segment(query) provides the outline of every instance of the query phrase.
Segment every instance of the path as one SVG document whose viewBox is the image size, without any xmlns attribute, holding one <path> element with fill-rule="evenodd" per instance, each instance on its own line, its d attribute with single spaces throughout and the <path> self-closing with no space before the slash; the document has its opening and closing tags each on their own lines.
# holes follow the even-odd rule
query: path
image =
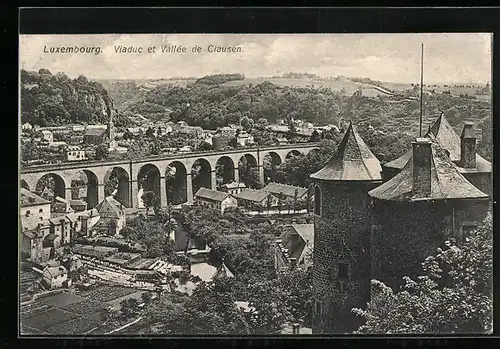
<svg viewBox="0 0 500 349">
<path fill-rule="evenodd" d="M 140 317 L 135 320 L 118 328 L 104 334 L 108 335 L 113 333 L 116 332 L 120 331 L 138 322 L 143 318 L 141 317 Z"/>
</svg>

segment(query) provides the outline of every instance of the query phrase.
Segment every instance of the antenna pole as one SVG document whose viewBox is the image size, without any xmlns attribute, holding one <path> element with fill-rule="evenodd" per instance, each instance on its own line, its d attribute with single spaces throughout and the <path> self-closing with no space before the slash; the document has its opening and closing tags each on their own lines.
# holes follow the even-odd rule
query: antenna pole
<svg viewBox="0 0 500 349">
<path fill-rule="evenodd" d="M 421 73 L 420 92 L 420 128 L 419 136 L 422 137 L 422 132 L 423 112 L 423 66 L 424 50 L 424 46 L 422 42 L 421 49 Z"/>
</svg>

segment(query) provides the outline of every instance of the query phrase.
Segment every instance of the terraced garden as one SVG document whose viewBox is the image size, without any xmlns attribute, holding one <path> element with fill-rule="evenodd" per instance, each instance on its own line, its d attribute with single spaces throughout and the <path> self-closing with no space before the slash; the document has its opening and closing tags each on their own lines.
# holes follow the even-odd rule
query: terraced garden
<svg viewBox="0 0 500 349">
<path fill-rule="evenodd" d="M 60 335 L 68 335 L 85 334 L 104 324 L 104 319 L 103 312 L 107 303 L 123 297 L 137 292 L 137 290 L 123 287 L 105 286 L 98 286 L 97 288 L 86 291 L 82 291 L 76 294 L 62 292 L 42 297 L 29 304 L 23 306 L 20 311 L 22 329 L 22 333 L 34 335 L 42 333 Z"/>
</svg>

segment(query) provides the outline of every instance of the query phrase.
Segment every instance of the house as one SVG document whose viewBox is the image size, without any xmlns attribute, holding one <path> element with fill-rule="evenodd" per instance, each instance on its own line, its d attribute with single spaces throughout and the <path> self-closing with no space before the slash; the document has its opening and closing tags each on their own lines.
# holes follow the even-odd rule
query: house
<svg viewBox="0 0 500 349">
<path fill-rule="evenodd" d="M 126 224 L 125 214 L 123 205 L 111 196 L 107 196 L 102 202 L 98 204 L 95 208 L 99 214 L 100 218 L 96 224 L 96 229 L 101 233 L 112 236 L 118 234 L 119 232 Z"/>
<path fill-rule="evenodd" d="M 60 265 L 59 266 L 47 265 L 44 269 L 42 275 L 42 281 L 47 288 L 52 289 L 60 288 L 64 286 L 68 278 L 68 274 L 67 270 L 64 266 Z"/>
<path fill-rule="evenodd" d="M 222 214 L 227 208 L 232 207 L 237 207 L 237 201 L 230 193 L 204 188 L 202 187 L 196 192 L 195 197 L 195 204 L 201 206 L 209 207 L 220 210 Z"/>
<path fill-rule="evenodd" d="M 77 213 L 79 222 L 81 222 L 79 231 L 85 236 L 92 236 L 97 229 L 95 227 L 97 223 L 100 219 L 100 215 L 96 208 L 93 209 Z M 78 222 L 75 227 L 78 228 Z"/>
<path fill-rule="evenodd" d="M 106 134 L 107 132 L 106 128 L 104 128 L 90 127 L 86 129 L 83 141 L 84 141 L 85 144 L 89 144 L 98 145 L 105 142 L 106 138 Z"/>
<path fill-rule="evenodd" d="M 51 259 L 55 258 L 55 251 L 58 250 L 61 244 L 61 239 L 59 235 L 52 233 L 51 233 L 44 237 L 43 242 L 43 247 L 44 249 L 48 249 L 50 250 L 50 254 L 49 258 Z"/>
<path fill-rule="evenodd" d="M 187 127 L 189 126 L 186 122 L 181 120 L 182 121 L 178 121 L 176 124 L 180 127 Z"/>
<path fill-rule="evenodd" d="M 70 233 L 71 226 L 71 222 L 68 218 L 64 216 L 59 216 L 61 217 L 57 217 L 49 219 L 50 227 L 50 233 L 55 235 L 59 237 L 61 245 L 66 245 L 70 243 L 71 231 Z"/>
<path fill-rule="evenodd" d="M 314 224 L 292 224 L 284 227 L 284 231 L 283 232 L 276 241 L 275 250 L 275 266 L 277 271 L 283 271 L 298 267 L 306 270 L 312 266 L 312 253 L 314 249 Z"/>
<path fill-rule="evenodd" d="M 289 143 L 288 139 L 284 137 L 281 137 L 277 139 L 278 145 L 285 145 L 289 144 Z"/>
<path fill-rule="evenodd" d="M 53 201 L 55 196 L 54 195 L 53 191 L 48 187 L 44 187 L 40 195 L 41 197 L 52 202 Z"/>
<path fill-rule="evenodd" d="M 281 183 L 269 182 L 262 190 L 266 191 L 272 194 L 277 197 L 282 197 L 282 199 L 290 199 L 294 200 L 296 195 L 298 201 L 306 200 L 307 196 L 308 189 L 306 188 L 293 186 Z"/>
<path fill-rule="evenodd" d="M 84 132 L 86 129 L 85 125 L 72 125 L 71 128 L 73 132 Z"/>
<path fill-rule="evenodd" d="M 53 134 L 52 132 L 47 130 L 43 130 L 42 132 L 41 130 L 42 139 L 49 143 L 49 144 L 53 142 Z"/>
<path fill-rule="evenodd" d="M 189 146 L 184 146 L 178 149 L 180 150 L 177 151 L 185 153 L 186 152 L 191 152 L 192 150 L 193 149 Z"/>
<path fill-rule="evenodd" d="M 84 201 L 79 199 L 77 200 L 69 200 L 70 208 L 76 212 L 81 212 L 87 210 L 87 203 Z"/>
<path fill-rule="evenodd" d="M 58 196 L 56 196 L 54 205 L 52 206 L 52 210 L 54 213 L 65 214 L 74 212 L 74 211 L 71 207 L 70 201 L 65 199 Z"/>
<path fill-rule="evenodd" d="M 236 127 L 232 127 L 226 126 L 225 127 L 221 127 L 217 129 L 217 133 L 221 135 L 230 139 L 234 138 L 238 129 Z"/>
<path fill-rule="evenodd" d="M 83 151 L 80 147 L 76 146 L 70 146 L 66 151 L 66 155 L 67 161 L 79 161 L 86 160 L 86 154 L 84 149 Z"/>
<path fill-rule="evenodd" d="M 250 145 L 254 143 L 254 137 L 250 134 L 245 131 L 241 131 L 237 134 L 236 138 L 237 144 L 244 147 Z"/>
<path fill-rule="evenodd" d="M 34 128 L 33 127 L 29 122 L 25 122 L 27 123 L 22 124 L 21 128 L 23 132 L 24 131 L 30 131 Z"/>
<path fill-rule="evenodd" d="M 232 195 L 238 194 L 244 189 L 246 189 L 246 185 L 242 182 L 237 182 L 231 181 L 230 183 L 226 183 L 221 185 L 219 189 L 221 191 L 229 193 Z"/>
<path fill-rule="evenodd" d="M 235 195 L 234 195 L 238 202 L 238 206 L 242 206 L 250 210 L 262 210 L 271 207 L 275 206 L 277 203 L 277 198 L 271 194 L 262 190 L 246 189 Z"/>
<path fill-rule="evenodd" d="M 50 234 L 50 223 L 46 220 L 41 219 L 41 217 L 31 216 L 21 216 L 20 222 L 21 234 L 21 255 L 23 259 L 27 259 L 36 262 L 47 260 L 48 255 L 45 254 L 43 246 L 43 241 L 44 237 Z"/>
<path fill-rule="evenodd" d="M 31 192 L 24 188 L 21 188 L 20 191 L 20 213 L 21 217 L 25 217 L 34 216 L 42 220 L 48 220 L 51 216 L 51 202 Z"/>
</svg>

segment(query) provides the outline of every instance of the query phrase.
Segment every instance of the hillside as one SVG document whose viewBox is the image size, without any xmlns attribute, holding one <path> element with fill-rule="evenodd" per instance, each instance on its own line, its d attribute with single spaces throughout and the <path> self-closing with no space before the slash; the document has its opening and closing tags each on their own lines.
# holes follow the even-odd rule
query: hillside
<svg viewBox="0 0 500 349">
<path fill-rule="evenodd" d="M 109 113 L 113 113 L 114 121 L 118 126 L 128 124 L 128 120 L 115 111 L 112 99 L 102 84 L 89 80 L 82 75 L 75 79 L 71 79 L 63 73 L 58 73 L 54 75 L 45 68 L 37 72 L 21 70 L 21 123 L 28 122 L 42 126 L 54 126 L 72 123 L 107 123 Z"/>
</svg>

